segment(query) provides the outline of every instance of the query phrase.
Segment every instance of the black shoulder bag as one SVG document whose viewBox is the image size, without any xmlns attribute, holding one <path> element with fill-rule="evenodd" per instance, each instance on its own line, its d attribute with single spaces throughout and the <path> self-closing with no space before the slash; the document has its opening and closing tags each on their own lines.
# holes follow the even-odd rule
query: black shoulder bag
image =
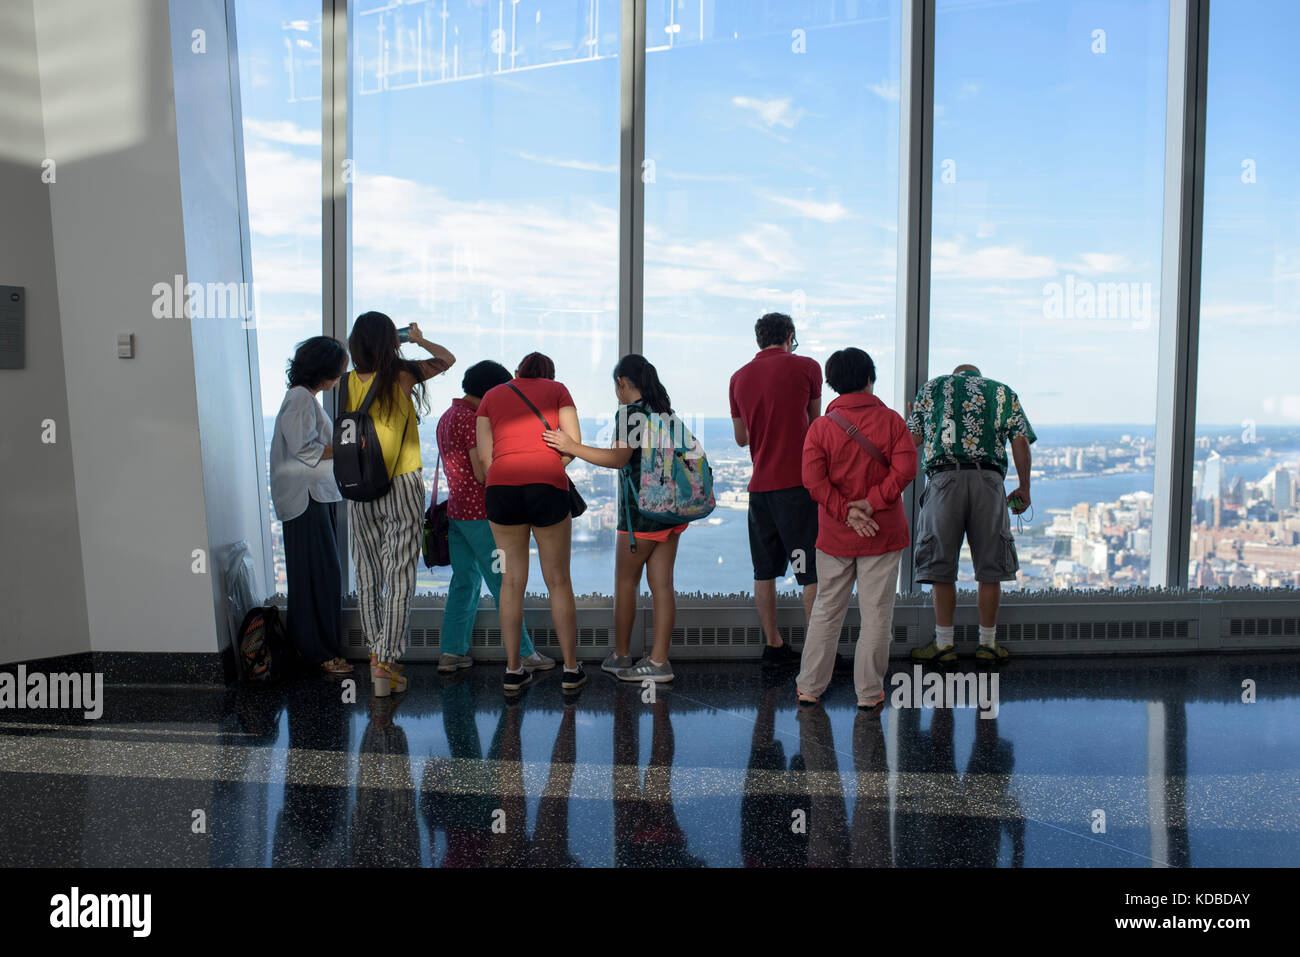
<svg viewBox="0 0 1300 957">
<path fill-rule="evenodd" d="M 568 478 L 568 490 L 571 515 L 576 518 L 584 513 L 587 507 L 585 501 L 576 488 L 571 478 Z M 551 425 L 541 412 L 527 396 L 511 382 L 507 384 L 538 417 L 547 431 L 552 431 Z"/>
</svg>

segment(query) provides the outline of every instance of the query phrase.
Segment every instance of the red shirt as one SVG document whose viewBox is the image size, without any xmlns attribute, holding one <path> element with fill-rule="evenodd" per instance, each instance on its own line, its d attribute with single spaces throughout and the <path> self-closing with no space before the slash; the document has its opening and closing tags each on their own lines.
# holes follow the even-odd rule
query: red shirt
<svg viewBox="0 0 1300 957">
<path fill-rule="evenodd" d="M 567 388 L 554 380 L 532 378 L 516 379 L 488 390 L 478 407 L 477 416 L 487 418 L 491 424 L 493 440 L 493 461 L 488 472 L 486 485 L 517 486 L 540 483 L 567 490 L 568 478 L 560 455 L 541 439 L 545 428 L 534 412 L 511 388 L 512 384 L 525 394 L 546 418 L 552 429 L 559 429 L 559 409 L 576 405 Z"/>
<path fill-rule="evenodd" d="M 887 553 L 908 547 L 910 536 L 900 495 L 917 473 L 916 445 L 901 416 L 886 407 L 877 396 L 861 393 L 850 393 L 836 398 L 808 430 L 802 457 L 802 481 L 820 508 L 816 549 L 838 557 L 854 557 Z M 866 498 L 880 529 L 871 537 L 861 537 L 846 524 L 849 502 Z M 890 465 L 887 470 L 827 415 L 834 410 L 840 413 L 883 453 Z"/>
<path fill-rule="evenodd" d="M 809 425 L 808 405 L 821 395 L 822 373 L 817 361 L 777 348 L 761 350 L 757 356 L 732 376 L 729 389 L 731 416 L 742 420 L 748 432 L 753 468 L 748 488 L 749 492 L 762 492 L 801 486 L 800 454 Z"/>
<path fill-rule="evenodd" d="M 448 518 L 465 521 L 486 520 L 485 489 L 475 477 L 470 457 L 477 445 L 475 406 L 463 398 L 456 398 L 451 407 L 439 420 L 436 431 L 436 439 L 449 490 Z"/>
</svg>

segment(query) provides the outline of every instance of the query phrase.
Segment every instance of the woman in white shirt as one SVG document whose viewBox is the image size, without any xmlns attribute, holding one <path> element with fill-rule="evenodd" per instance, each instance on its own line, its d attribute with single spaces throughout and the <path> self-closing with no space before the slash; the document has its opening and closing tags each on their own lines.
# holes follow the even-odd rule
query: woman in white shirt
<svg viewBox="0 0 1300 957">
<path fill-rule="evenodd" d="M 277 517 L 282 521 L 287 577 L 287 633 L 304 659 L 335 675 L 354 670 L 344 657 L 341 621 L 341 574 L 335 534 L 335 504 L 342 500 L 333 476 L 332 457 L 333 425 L 317 399 L 321 391 L 334 388 L 347 368 L 348 355 L 342 344 L 329 337 L 317 336 L 300 343 L 287 369 L 288 391 L 276 418 L 270 453 L 271 495 Z"/>
</svg>

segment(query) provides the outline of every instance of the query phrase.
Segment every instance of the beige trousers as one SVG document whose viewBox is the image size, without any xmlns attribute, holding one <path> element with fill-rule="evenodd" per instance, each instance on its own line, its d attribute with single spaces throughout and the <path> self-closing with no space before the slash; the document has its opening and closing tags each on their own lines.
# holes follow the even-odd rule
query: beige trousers
<svg viewBox="0 0 1300 957">
<path fill-rule="evenodd" d="M 892 620 L 901 550 L 878 555 L 842 558 L 816 550 L 818 589 L 802 651 L 801 668 L 797 681 L 798 691 L 820 698 L 831 681 L 840 631 L 856 581 L 861 617 L 861 626 L 854 659 L 854 682 L 859 703 L 874 703 L 883 692 L 892 632 Z"/>
</svg>

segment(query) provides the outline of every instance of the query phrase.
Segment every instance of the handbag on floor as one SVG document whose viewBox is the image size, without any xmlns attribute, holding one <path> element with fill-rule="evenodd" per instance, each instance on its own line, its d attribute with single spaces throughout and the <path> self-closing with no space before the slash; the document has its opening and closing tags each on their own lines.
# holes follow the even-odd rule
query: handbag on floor
<svg viewBox="0 0 1300 957">
<path fill-rule="evenodd" d="M 424 515 L 422 538 L 422 555 L 426 568 L 451 565 L 449 543 L 449 498 L 441 502 L 438 501 L 438 487 L 441 458 L 440 451 L 435 469 L 434 483 L 431 502 Z"/>
<path fill-rule="evenodd" d="M 568 483 L 568 492 L 571 516 L 575 518 L 581 515 L 586 511 L 587 505 L 570 477 Z M 552 431 L 552 427 L 546 418 L 528 397 L 512 383 L 507 383 L 512 390 L 522 399 L 540 420 L 547 431 Z"/>
</svg>

